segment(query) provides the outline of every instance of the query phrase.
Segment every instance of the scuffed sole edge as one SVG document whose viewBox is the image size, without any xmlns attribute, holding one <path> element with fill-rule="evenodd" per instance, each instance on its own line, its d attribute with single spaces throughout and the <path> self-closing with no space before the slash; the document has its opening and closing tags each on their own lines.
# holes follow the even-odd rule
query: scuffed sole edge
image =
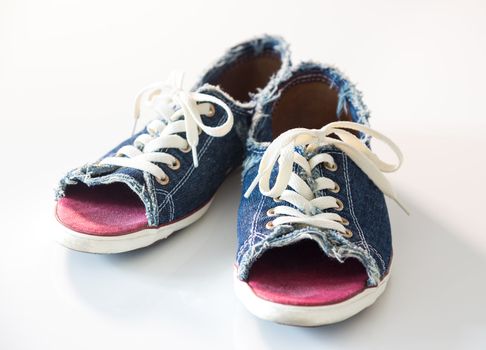
<svg viewBox="0 0 486 350">
<path fill-rule="evenodd" d="M 168 237 L 173 233 L 190 225 L 201 218 L 206 212 L 211 204 L 212 200 L 192 214 L 178 221 L 171 224 L 156 228 L 150 228 L 128 234 L 117 236 L 98 236 L 80 233 L 72 230 L 64 226 L 55 233 L 55 239 L 62 245 L 70 249 L 83 252 L 103 254 L 113 254 L 126 252 L 146 247 Z"/>
<path fill-rule="evenodd" d="M 390 276 L 390 272 L 376 287 L 368 288 L 355 296 L 345 301 L 335 304 L 319 306 L 298 306 L 275 303 L 261 298 L 256 295 L 248 284 L 238 279 L 235 273 L 234 280 L 234 284 L 235 292 L 237 296 L 249 312 L 262 319 L 282 324 L 297 326 L 305 326 L 309 327 L 326 325 L 336 323 L 352 317 L 373 304 L 384 291 L 387 285 Z"/>
</svg>

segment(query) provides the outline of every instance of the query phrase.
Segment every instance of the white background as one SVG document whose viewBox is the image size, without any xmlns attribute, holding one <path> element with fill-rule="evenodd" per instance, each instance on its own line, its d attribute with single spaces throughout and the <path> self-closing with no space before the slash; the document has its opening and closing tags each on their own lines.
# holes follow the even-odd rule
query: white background
<svg viewBox="0 0 486 350">
<path fill-rule="evenodd" d="M 270 349 L 410 349 L 486 349 L 486 316 L 485 159 L 486 3 L 482 1 L 312 1 L 283 5 L 283 1 L 125 1 L 0 0 L 0 219 L 0 349 Z M 240 193 L 239 175 L 234 175 L 224 184 L 207 215 L 195 225 L 148 249 L 115 256 L 97 256 L 68 251 L 52 241 L 51 234 L 59 228 L 53 220 L 53 187 L 64 172 L 100 155 L 130 134 L 133 98 L 140 88 L 153 81 L 163 79 L 174 67 L 196 75 L 231 45 L 264 32 L 281 34 L 291 42 L 295 60 L 312 59 L 334 64 L 344 70 L 365 94 L 365 101 L 372 111 L 372 125 L 399 143 L 407 159 L 402 169 L 389 177 L 413 214 L 407 218 L 393 202 L 389 205 L 394 233 L 395 265 L 388 291 L 372 308 L 341 324 L 311 329 L 283 326 L 257 320 L 238 303 L 232 292 L 232 266 L 235 250 L 236 211 Z"/>
</svg>

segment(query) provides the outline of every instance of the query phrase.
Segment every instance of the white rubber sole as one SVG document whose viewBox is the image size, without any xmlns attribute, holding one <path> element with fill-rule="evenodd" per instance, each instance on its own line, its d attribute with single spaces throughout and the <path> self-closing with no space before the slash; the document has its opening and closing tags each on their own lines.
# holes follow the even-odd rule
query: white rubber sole
<svg viewBox="0 0 486 350">
<path fill-rule="evenodd" d="M 112 254 L 126 252 L 134 250 L 148 246 L 158 241 L 166 238 L 176 231 L 180 230 L 190 225 L 202 217 L 208 209 L 212 200 L 206 204 L 206 205 L 187 217 L 171 224 L 157 228 L 150 228 L 128 234 L 117 236 L 98 236 L 80 233 L 69 229 L 63 226 L 55 235 L 55 239 L 62 245 L 66 247 L 77 251 L 102 254 Z"/>
<path fill-rule="evenodd" d="M 319 326 L 331 324 L 339 322 L 349 318 L 355 315 L 373 304 L 384 291 L 388 282 L 390 274 L 388 274 L 378 286 L 366 289 L 357 295 L 345 301 L 336 304 L 319 306 L 298 306 L 275 303 L 261 298 L 256 295 L 248 284 L 238 279 L 235 274 L 234 281 L 235 293 L 246 308 L 254 315 L 262 319 L 288 325 L 299 326 Z"/>
</svg>

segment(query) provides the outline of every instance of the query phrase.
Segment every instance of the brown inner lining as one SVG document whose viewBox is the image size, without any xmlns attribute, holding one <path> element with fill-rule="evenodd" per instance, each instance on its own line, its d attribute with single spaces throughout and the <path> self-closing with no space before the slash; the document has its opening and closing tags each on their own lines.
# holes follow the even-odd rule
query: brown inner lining
<svg viewBox="0 0 486 350">
<path fill-rule="evenodd" d="M 339 119 L 336 114 L 338 99 L 338 91 L 334 90 L 324 78 L 320 77 L 307 77 L 296 80 L 286 87 L 284 87 L 280 98 L 276 103 L 272 115 L 272 134 L 273 138 L 290 129 L 299 127 L 313 129 L 318 129 L 331 122 L 341 120 L 352 121 L 349 113 L 343 111 Z"/>
<path fill-rule="evenodd" d="M 264 87 L 269 81 L 272 75 L 280 69 L 282 63 L 279 56 L 274 53 L 264 53 L 257 56 L 245 56 L 239 59 L 235 62 L 231 66 L 221 73 L 220 77 L 214 83 L 220 86 L 222 90 L 226 92 L 239 101 L 244 102 L 249 100 L 249 93 L 256 92 L 258 88 Z"/>
</svg>

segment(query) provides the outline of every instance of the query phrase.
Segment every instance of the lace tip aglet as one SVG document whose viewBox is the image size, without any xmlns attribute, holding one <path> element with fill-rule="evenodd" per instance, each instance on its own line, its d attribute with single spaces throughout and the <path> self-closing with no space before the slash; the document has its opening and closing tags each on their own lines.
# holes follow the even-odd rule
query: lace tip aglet
<svg viewBox="0 0 486 350">
<path fill-rule="evenodd" d="M 194 167 L 197 168 L 198 166 L 198 157 L 196 152 L 193 152 L 192 155 Z"/>
<path fill-rule="evenodd" d="M 247 200 L 248 199 L 256 186 L 258 182 L 258 177 L 254 179 L 247 190 L 244 194 L 244 196 Z"/>
</svg>

